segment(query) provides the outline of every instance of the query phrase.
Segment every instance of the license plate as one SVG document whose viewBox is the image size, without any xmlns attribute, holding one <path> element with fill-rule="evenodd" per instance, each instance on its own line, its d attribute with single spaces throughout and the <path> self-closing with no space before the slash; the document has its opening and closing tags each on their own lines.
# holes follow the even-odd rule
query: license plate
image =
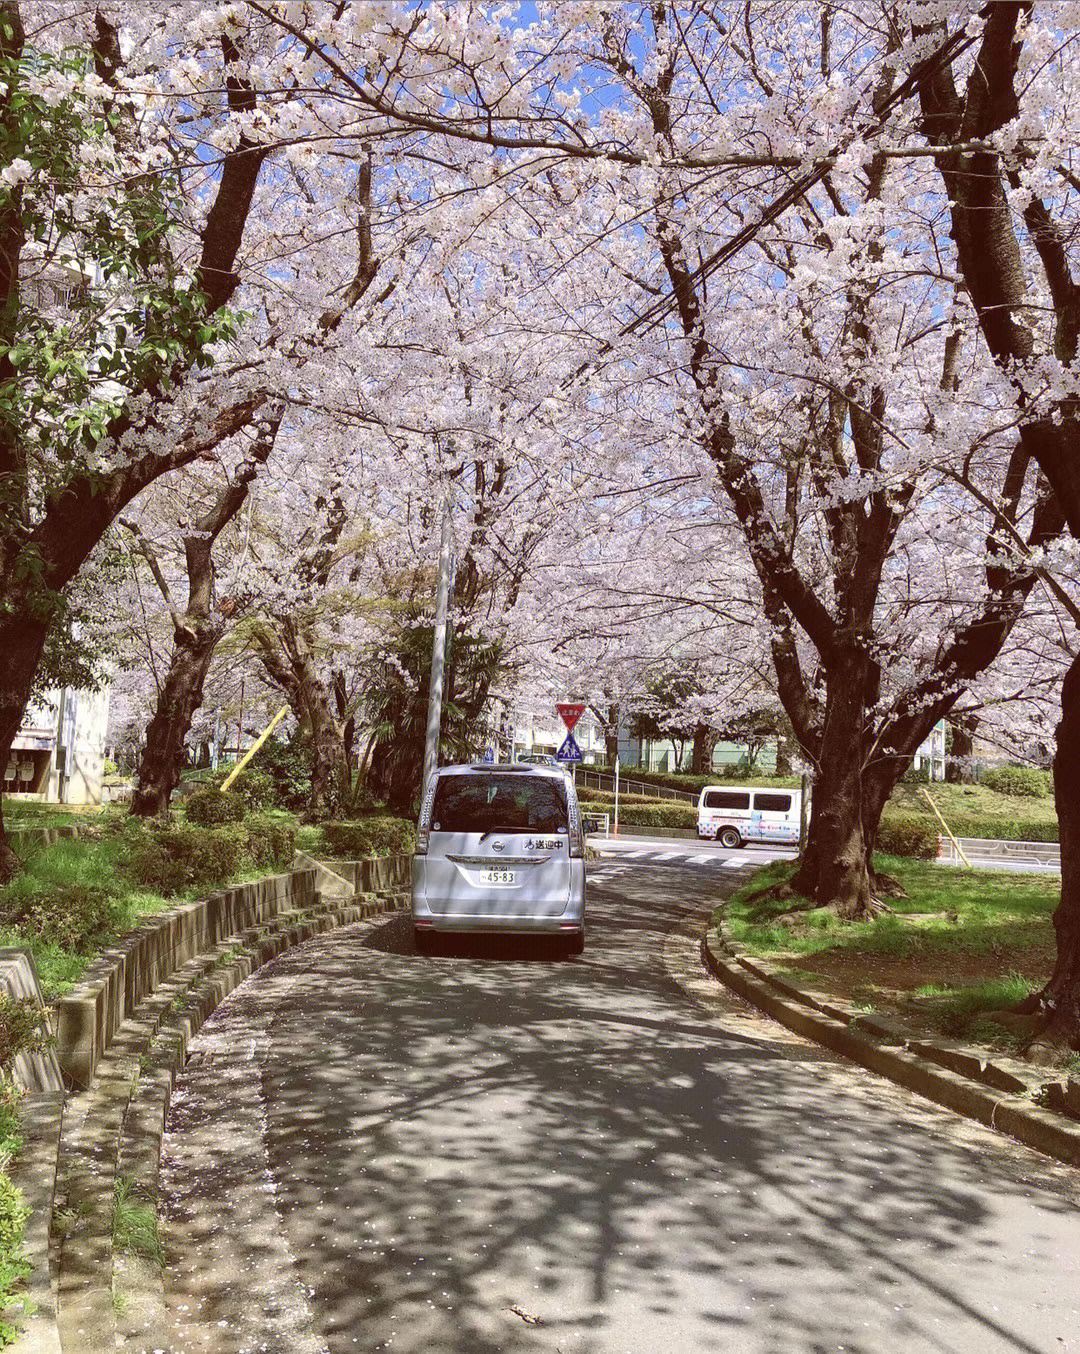
<svg viewBox="0 0 1080 1354">
<path fill-rule="evenodd" d="M 508 869 L 489 869 L 481 872 L 481 883 L 488 885 L 513 885 L 516 881 L 516 872 Z"/>
</svg>

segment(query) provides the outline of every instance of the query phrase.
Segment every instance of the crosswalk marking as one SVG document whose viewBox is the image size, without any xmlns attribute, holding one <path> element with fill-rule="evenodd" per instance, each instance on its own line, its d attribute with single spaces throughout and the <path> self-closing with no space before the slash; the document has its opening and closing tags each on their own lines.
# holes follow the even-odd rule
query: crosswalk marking
<svg viewBox="0 0 1080 1354">
<path fill-rule="evenodd" d="M 722 855 L 717 852 L 679 852 L 648 850 L 623 851 L 600 848 L 599 852 L 600 862 L 594 861 L 590 868 L 594 877 L 599 877 L 599 871 L 618 871 L 633 864 L 678 863 L 685 865 L 702 866 L 713 865 L 720 868 L 738 870 L 766 863 L 776 857 L 768 856 L 763 859 L 758 853 L 742 853 Z"/>
</svg>

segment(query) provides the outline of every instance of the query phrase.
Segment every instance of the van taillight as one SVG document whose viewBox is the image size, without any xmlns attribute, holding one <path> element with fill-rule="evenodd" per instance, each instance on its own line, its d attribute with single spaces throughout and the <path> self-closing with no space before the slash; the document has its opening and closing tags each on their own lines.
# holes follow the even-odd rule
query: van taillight
<svg viewBox="0 0 1080 1354">
<path fill-rule="evenodd" d="M 580 832 L 571 832 L 569 840 L 569 855 L 571 859 L 576 858 L 582 858 L 583 854 L 583 834 Z"/>
<path fill-rule="evenodd" d="M 419 855 L 426 855 L 428 852 L 429 836 L 429 828 L 425 827 L 418 827 L 417 840 L 415 853 Z"/>
</svg>

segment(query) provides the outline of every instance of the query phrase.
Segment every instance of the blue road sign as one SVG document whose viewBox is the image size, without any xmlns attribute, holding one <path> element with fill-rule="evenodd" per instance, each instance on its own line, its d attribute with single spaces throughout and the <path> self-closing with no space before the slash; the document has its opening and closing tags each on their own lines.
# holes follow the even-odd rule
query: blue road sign
<svg viewBox="0 0 1080 1354">
<path fill-rule="evenodd" d="M 556 753 L 557 760 L 561 762 L 582 762 L 582 753 L 572 734 L 568 733 L 566 738 Z"/>
<path fill-rule="evenodd" d="M 495 762 L 495 751 L 493 747 L 489 746 L 485 748 L 483 755 L 483 762 L 490 764 Z"/>
</svg>

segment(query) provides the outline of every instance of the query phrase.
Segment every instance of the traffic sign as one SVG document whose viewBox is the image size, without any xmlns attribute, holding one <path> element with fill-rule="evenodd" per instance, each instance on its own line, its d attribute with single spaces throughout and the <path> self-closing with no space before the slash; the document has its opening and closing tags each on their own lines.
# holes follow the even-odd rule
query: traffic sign
<svg viewBox="0 0 1080 1354">
<path fill-rule="evenodd" d="M 556 708 L 567 729 L 571 733 L 584 712 L 586 707 L 584 703 L 557 703 Z"/>
<path fill-rule="evenodd" d="M 560 762 L 582 762 L 582 752 L 570 732 L 555 755 Z"/>
<path fill-rule="evenodd" d="M 483 762 L 487 764 L 493 764 L 495 760 L 495 752 L 494 748 L 490 746 L 485 747 L 483 754 Z"/>
</svg>

